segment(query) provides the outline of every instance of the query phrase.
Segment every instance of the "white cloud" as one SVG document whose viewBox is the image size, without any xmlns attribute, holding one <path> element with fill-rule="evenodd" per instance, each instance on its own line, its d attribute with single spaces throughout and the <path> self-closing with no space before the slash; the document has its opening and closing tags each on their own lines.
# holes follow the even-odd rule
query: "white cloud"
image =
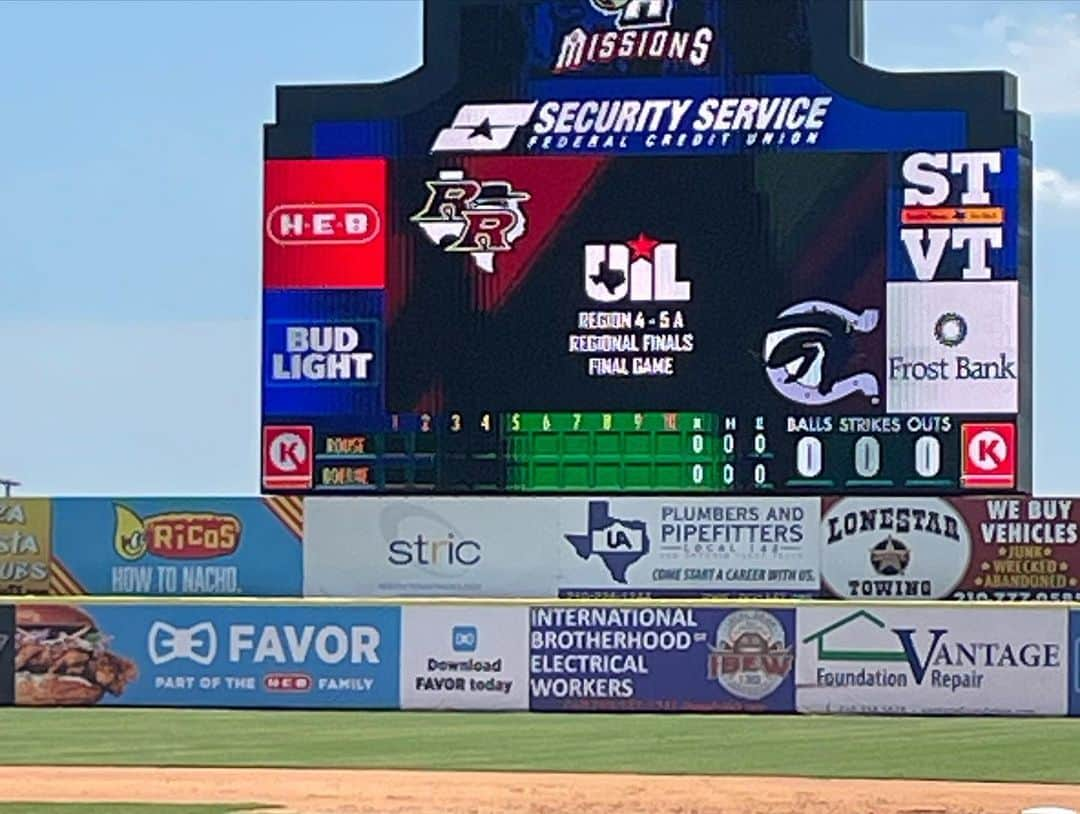
<svg viewBox="0 0 1080 814">
<path fill-rule="evenodd" d="M 1051 168 L 1036 168 L 1033 173 L 1034 190 L 1036 201 L 1064 208 L 1080 208 L 1080 181 L 1068 177 L 1058 170 Z"/>
<path fill-rule="evenodd" d="M 1080 94 L 1076 90 L 1080 85 L 1080 15 L 1072 12 L 1020 20 L 1013 16 L 997 15 L 977 26 L 969 27 L 955 26 L 952 31 L 985 60 L 990 60 L 985 67 L 1004 68 L 1019 76 L 1021 109 L 1034 114 L 1080 114 Z"/>
</svg>

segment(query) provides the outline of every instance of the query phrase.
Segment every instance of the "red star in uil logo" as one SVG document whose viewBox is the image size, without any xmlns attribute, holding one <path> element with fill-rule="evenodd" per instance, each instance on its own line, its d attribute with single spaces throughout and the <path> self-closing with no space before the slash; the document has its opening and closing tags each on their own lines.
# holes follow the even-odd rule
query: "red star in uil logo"
<svg viewBox="0 0 1080 814">
<path fill-rule="evenodd" d="M 631 259 L 632 260 L 640 258 L 652 259 L 654 249 L 661 243 L 659 241 L 647 236 L 644 232 L 640 232 L 637 238 L 626 242 L 626 245 L 630 247 L 633 253 Z"/>
</svg>

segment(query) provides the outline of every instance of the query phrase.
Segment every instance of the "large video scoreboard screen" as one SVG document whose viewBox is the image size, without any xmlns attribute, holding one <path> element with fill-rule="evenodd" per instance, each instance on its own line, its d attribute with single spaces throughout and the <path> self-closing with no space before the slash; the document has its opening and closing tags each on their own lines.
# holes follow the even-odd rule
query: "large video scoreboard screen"
<svg viewBox="0 0 1080 814">
<path fill-rule="evenodd" d="M 391 85 L 278 88 L 278 123 L 267 127 L 264 213 L 263 490 L 326 493 L 678 493 L 951 492 L 1026 489 L 1030 476 L 1030 150 L 1024 115 L 1002 108 L 1003 75 L 894 77 L 866 68 L 851 57 L 859 17 L 847 2 L 752 4 L 704 0 L 553 0 L 513 2 L 428 3 L 424 69 Z"/>
</svg>

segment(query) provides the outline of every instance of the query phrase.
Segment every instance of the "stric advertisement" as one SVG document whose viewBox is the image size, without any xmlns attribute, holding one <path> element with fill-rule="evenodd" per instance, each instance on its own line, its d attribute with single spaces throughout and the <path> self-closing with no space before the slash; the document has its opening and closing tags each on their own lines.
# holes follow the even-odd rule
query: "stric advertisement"
<svg viewBox="0 0 1080 814">
<path fill-rule="evenodd" d="M 300 596 L 302 586 L 303 503 L 297 498 L 220 498 L 170 497 L 166 498 L 62 498 L 52 500 L 53 554 L 50 593 L 65 595 L 193 595 Z"/>
<path fill-rule="evenodd" d="M 15 611 L 15 702 L 19 705 L 71 706 L 108 705 L 212 707 L 397 708 L 401 610 L 395 607 L 267 605 L 86 604 L 82 606 L 71 604 L 19 604 Z"/>
</svg>

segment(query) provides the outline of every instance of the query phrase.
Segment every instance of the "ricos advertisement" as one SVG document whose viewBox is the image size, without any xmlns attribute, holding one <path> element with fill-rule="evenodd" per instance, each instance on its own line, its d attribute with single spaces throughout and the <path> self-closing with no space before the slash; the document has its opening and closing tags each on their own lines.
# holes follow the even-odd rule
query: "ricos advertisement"
<svg viewBox="0 0 1080 814">
<path fill-rule="evenodd" d="M 927 600 L 949 598 L 967 573 L 972 554 L 971 534 L 965 519 L 952 503 L 941 498 L 849 497 L 840 499 L 824 499 L 820 534 L 822 582 L 824 595 L 847 599 Z"/>
<path fill-rule="evenodd" d="M 1068 705 L 1068 612 L 1063 609 L 1031 609 L 1020 612 L 1006 608 L 858 606 L 839 603 L 828 606 L 817 605 L 797 608 L 796 706 L 799 712 L 822 713 L 1013 715 L 1064 715 Z"/>
<path fill-rule="evenodd" d="M 557 501 L 528 498 L 386 498 L 355 500 L 348 498 L 310 498 L 305 501 L 304 592 L 307 596 L 419 596 L 554 597 L 558 564 L 557 543 L 559 531 Z"/>
<path fill-rule="evenodd" d="M 110 705 L 216 707 L 393 708 L 398 706 L 400 612 L 398 608 L 320 605 L 98 604 L 19 604 L 16 609 L 15 702 L 19 705 Z"/>
<path fill-rule="evenodd" d="M 52 541 L 52 501 L 47 498 L 0 498 L 0 594 L 43 594 L 48 592 L 49 584 L 50 556 Z"/>
<path fill-rule="evenodd" d="M 530 708 L 536 710 L 792 712 L 794 708 L 795 619 L 791 610 L 666 607 L 538 607 L 531 609 L 530 650 Z"/>
<path fill-rule="evenodd" d="M 562 529 L 559 563 L 559 597 L 615 596 L 800 595 L 817 595 L 820 586 L 818 531 L 820 520 L 820 500 L 810 498 L 631 498 L 623 499 L 563 499 L 559 505 Z"/>
<path fill-rule="evenodd" d="M 403 709 L 526 710 L 529 704 L 529 608 L 523 607 L 440 606 L 406 606 L 402 608 L 401 705 Z"/>
<path fill-rule="evenodd" d="M 53 552 L 51 590 L 52 594 L 298 596 L 302 588 L 303 503 L 296 498 L 168 498 L 62 498 L 53 500 Z"/>
</svg>

